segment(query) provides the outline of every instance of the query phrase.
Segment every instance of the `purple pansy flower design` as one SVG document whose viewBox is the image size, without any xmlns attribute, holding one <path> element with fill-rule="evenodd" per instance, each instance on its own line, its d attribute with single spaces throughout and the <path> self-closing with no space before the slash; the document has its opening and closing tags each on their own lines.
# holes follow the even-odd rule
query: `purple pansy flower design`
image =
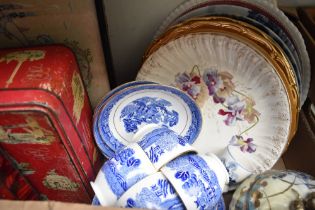
<svg viewBox="0 0 315 210">
<path fill-rule="evenodd" d="M 235 87 L 232 81 L 233 76 L 230 74 L 226 72 L 219 72 L 215 70 L 210 69 L 205 72 L 203 76 L 203 80 L 207 86 L 208 87 L 208 91 L 210 96 L 213 96 L 213 101 L 216 103 L 224 103 L 227 97 L 229 97 L 233 91 Z"/>
<path fill-rule="evenodd" d="M 256 151 L 256 145 L 252 142 L 254 141 L 253 138 L 246 138 L 248 139 L 244 140 L 243 136 L 238 135 L 234 135 L 230 141 L 230 145 L 235 146 L 239 146 L 241 151 L 244 152 L 252 153 Z"/>
<path fill-rule="evenodd" d="M 199 76 L 198 75 L 188 74 L 186 73 L 176 74 L 175 81 L 176 83 L 180 88 L 181 89 L 186 92 L 194 99 L 196 99 L 200 93 L 201 91 L 200 83 L 201 81 Z"/>
<path fill-rule="evenodd" d="M 226 71 L 219 71 L 215 68 L 210 68 L 204 71 L 201 78 L 200 70 L 196 64 L 190 73 L 183 73 L 177 74 L 175 79 L 177 87 L 188 93 L 193 98 L 197 101 L 198 100 L 203 98 L 203 93 L 207 101 L 208 97 L 206 91 L 210 97 L 211 96 L 214 103 L 223 105 L 222 107 L 218 112 L 219 115 L 223 116 L 225 125 L 230 126 L 236 125 L 237 121 L 245 121 L 251 124 L 255 124 L 247 128 L 238 135 L 233 136 L 230 142 L 231 145 L 235 146 L 239 146 L 242 152 L 247 152 L 252 153 L 256 151 L 256 146 L 253 142 L 253 138 L 247 138 L 245 141 L 241 135 L 246 131 L 246 132 L 253 128 L 258 122 L 260 113 L 254 108 L 256 104 L 252 98 L 239 91 L 235 90 L 235 85 L 233 81 L 233 75 Z"/>
<path fill-rule="evenodd" d="M 244 120 L 244 117 L 242 113 L 246 105 L 247 104 L 243 101 L 239 101 L 241 100 L 236 96 L 234 96 L 234 95 L 228 98 L 227 99 L 227 110 L 220 109 L 217 113 L 223 116 L 226 116 L 226 118 L 224 121 L 225 124 L 229 126 L 231 125 L 235 125 L 235 123 L 238 119 L 240 121 Z"/>
<path fill-rule="evenodd" d="M 204 73 L 206 74 L 203 75 L 203 79 L 206 84 L 208 87 L 209 95 L 211 96 L 215 95 L 215 94 L 219 89 L 222 85 L 223 83 L 217 71 L 212 71 L 210 70 Z"/>
<path fill-rule="evenodd" d="M 223 85 L 223 81 L 222 81 L 220 76 L 217 71 L 213 71 L 209 70 L 210 71 L 205 72 L 203 76 L 203 79 L 208 88 L 209 95 L 212 96 L 215 103 L 222 103 L 226 100 L 225 99 L 224 97 L 219 97 L 217 94 L 217 93 Z"/>
</svg>

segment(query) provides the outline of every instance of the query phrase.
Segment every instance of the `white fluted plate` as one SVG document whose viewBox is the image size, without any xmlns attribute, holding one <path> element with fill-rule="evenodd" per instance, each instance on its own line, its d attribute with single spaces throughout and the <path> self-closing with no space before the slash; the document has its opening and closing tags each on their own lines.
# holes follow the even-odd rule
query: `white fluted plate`
<svg viewBox="0 0 315 210">
<path fill-rule="evenodd" d="M 298 29 L 276 5 L 275 1 L 271 0 L 231 0 L 227 1 L 223 0 L 187 0 L 174 9 L 165 19 L 157 31 L 154 36 L 156 38 L 165 32 L 168 28 L 188 19 L 195 17 L 219 15 L 236 17 L 236 19 L 240 18 L 257 27 L 258 26 L 251 21 L 259 22 L 257 23 L 264 25 L 259 28 L 266 32 L 274 39 L 278 36 L 281 39 L 277 41 L 286 52 L 292 54 L 295 58 L 290 58 L 292 63 L 296 65 L 296 77 L 301 80 L 299 85 L 301 90 L 300 101 L 300 108 L 303 105 L 307 97 L 310 85 L 311 71 L 309 58 L 303 38 Z M 287 46 L 283 46 L 284 43 Z"/>
<path fill-rule="evenodd" d="M 147 80 L 180 88 L 189 94 L 197 103 L 201 109 L 203 120 L 203 126 L 199 136 L 193 144 L 199 152 L 205 153 L 209 152 L 221 156 L 227 148 L 237 164 L 252 172 L 261 172 L 271 168 L 281 155 L 288 140 L 291 118 L 289 100 L 285 88 L 272 65 L 252 48 L 243 43 L 232 38 L 217 34 L 205 33 L 186 35 L 171 41 L 159 48 L 146 59 L 137 76 L 137 80 Z M 230 176 L 234 169 L 230 168 Z"/>
</svg>

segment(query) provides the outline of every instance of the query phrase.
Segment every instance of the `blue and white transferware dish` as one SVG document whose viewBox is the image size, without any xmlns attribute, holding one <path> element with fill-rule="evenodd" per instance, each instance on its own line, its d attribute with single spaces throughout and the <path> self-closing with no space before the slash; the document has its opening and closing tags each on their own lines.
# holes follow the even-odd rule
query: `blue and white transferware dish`
<svg viewBox="0 0 315 210">
<path fill-rule="evenodd" d="M 222 195 L 218 202 L 215 208 L 215 210 L 225 210 L 226 209 L 225 206 L 225 202 L 223 197 Z"/>
<path fill-rule="evenodd" d="M 95 206 L 100 206 L 101 205 L 97 197 L 95 196 L 97 195 L 95 195 L 92 200 L 92 203 L 91 204 Z"/>
<path fill-rule="evenodd" d="M 141 85 L 152 84 L 156 84 L 155 82 L 149 81 L 130 81 L 132 82 L 128 82 L 116 87 L 105 95 L 98 104 L 94 111 L 95 115 L 99 115 L 98 114 L 105 102 L 111 97 L 122 90 L 127 88 L 130 87 Z"/>
<path fill-rule="evenodd" d="M 192 152 L 196 152 L 195 148 L 194 148 L 188 143 L 186 139 L 178 135 L 173 131 L 166 127 L 155 127 L 148 129 L 142 133 L 137 138 L 138 143 L 147 155 L 150 160 L 156 169 L 158 170 L 164 165 L 173 159 L 185 153 Z"/>
<path fill-rule="evenodd" d="M 300 172 L 286 170 L 282 171 L 271 170 L 257 175 L 253 175 L 246 179 L 237 189 L 234 193 L 230 206 L 230 210 L 246 210 L 263 209 L 278 210 L 301 209 L 314 209 L 315 193 L 315 182 L 314 178 L 304 173 Z M 314 205 L 309 207 L 308 205 Z"/>
<path fill-rule="evenodd" d="M 127 88 L 111 97 L 103 107 L 99 114 L 98 125 L 99 131 L 103 141 L 106 143 L 111 150 L 116 151 L 133 142 L 134 140 L 134 135 L 142 129 L 150 125 L 156 125 L 169 127 L 169 128 L 185 138 L 191 144 L 195 141 L 200 131 L 202 122 L 200 110 L 194 101 L 187 94 L 176 88 L 160 85 L 153 85 L 144 85 Z"/>
<path fill-rule="evenodd" d="M 110 206 L 114 205 L 119 197 L 132 186 L 140 180 L 151 174 L 155 173 L 157 171 L 149 159 L 140 146 L 136 142 L 124 148 L 116 153 L 114 157 L 104 163 L 96 178 L 95 182 L 91 182 L 91 185 L 98 199 L 102 206 Z"/>
<path fill-rule="evenodd" d="M 160 171 L 156 173 L 147 177 L 136 184 L 123 194 L 121 198 L 117 202 L 117 206 L 127 208 L 155 209 L 165 209 L 182 210 L 186 209 L 176 191 L 167 179 Z"/>
<path fill-rule="evenodd" d="M 254 172 L 254 167 L 252 167 L 250 162 L 245 158 L 242 158 L 236 159 L 233 155 L 230 150 L 232 146 L 227 146 L 223 154 L 219 157 L 225 166 L 228 172 L 229 176 L 229 181 L 228 186 L 229 190 L 235 189 L 240 183 Z"/>
<path fill-rule="evenodd" d="M 119 86 L 112 90 L 104 96 L 97 106 L 94 111 L 93 120 L 93 133 L 96 143 L 103 155 L 107 157 L 108 158 L 110 158 L 114 156 L 114 151 L 108 147 L 104 141 L 102 139 L 99 133 L 98 126 L 99 113 L 102 107 L 106 102 L 107 100 L 117 93 L 121 91 L 126 88 L 134 86 L 142 85 L 147 84 L 155 84 L 154 82 L 146 81 L 132 81 Z"/>
<path fill-rule="evenodd" d="M 173 186 L 181 198 L 187 209 L 214 209 L 221 198 L 223 190 L 228 182 L 228 174 L 223 164 L 216 156 L 211 154 L 207 155 L 186 154 L 175 159 L 170 162 L 161 168 L 161 172 L 166 176 L 169 181 Z"/>
</svg>

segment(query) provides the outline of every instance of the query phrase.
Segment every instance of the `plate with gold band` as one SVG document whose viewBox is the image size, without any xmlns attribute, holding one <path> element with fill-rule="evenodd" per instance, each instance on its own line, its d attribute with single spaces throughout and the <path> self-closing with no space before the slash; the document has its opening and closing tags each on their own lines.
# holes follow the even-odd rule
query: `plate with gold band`
<svg viewBox="0 0 315 210">
<path fill-rule="evenodd" d="M 203 119 L 203 126 L 199 136 L 193 144 L 201 153 L 214 153 L 223 158 L 227 151 L 235 162 L 231 164 L 231 157 L 229 161 L 229 171 L 231 184 L 245 178 L 243 174 L 237 174 L 239 166 L 251 173 L 257 173 L 270 169 L 279 158 L 295 133 L 297 124 L 299 105 L 299 95 L 296 81 L 293 70 L 281 48 L 269 37 L 257 28 L 243 22 L 224 17 L 202 17 L 188 20 L 171 28 L 162 35 L 150 46 L 145 55 L 143 64 L 137 76 L 137 80 L 148 80 L 177 87 L 189 94 L 197 103 L 200 107 Z"/>
<path fill-rule="evenodd" d="M 299 31 L 295 26 L 282 11 L 270 2 L 259 0 L 228 0 L 230 1 L 222 0 L 187 0 L 173 10 L 160 26 L 155 35 L 155 38 L 171 26 L 179 23 L 193 17 L 212 16 L 223 16 L 232 17 L 235 19 L 239 19 L 261 29 L 273 38 L 282 48 L 295 66 L 295 72 L 298 78 L 300 93 L 300 107 L 302 106 L 306 99 L 308 92 L 311 78 L 310 63 L 308 55 L 302 36 Z"/>
</svg>

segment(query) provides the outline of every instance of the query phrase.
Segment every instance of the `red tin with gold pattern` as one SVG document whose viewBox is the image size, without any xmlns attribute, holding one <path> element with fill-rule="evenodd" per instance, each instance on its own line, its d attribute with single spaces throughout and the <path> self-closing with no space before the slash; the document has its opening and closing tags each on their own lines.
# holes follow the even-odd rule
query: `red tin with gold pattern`
<svg viewBox="0 0 315 210">
<path fill-rule="evenodd" d="M 52 46 L 4 50 L 0 51 L 0 148 L 7 154 L 7 158 L 24 177 L 27 182 L 41 197 L 51 200 L 74 202 L 90 202 L 93 192 L 89 183 L 94 178 L 100 167 L 101 161 L 93 140 L 91 130 L 91 108 L 89 102 L 74 55 L 68 48 L 58 45 Z"/>
</svg>

